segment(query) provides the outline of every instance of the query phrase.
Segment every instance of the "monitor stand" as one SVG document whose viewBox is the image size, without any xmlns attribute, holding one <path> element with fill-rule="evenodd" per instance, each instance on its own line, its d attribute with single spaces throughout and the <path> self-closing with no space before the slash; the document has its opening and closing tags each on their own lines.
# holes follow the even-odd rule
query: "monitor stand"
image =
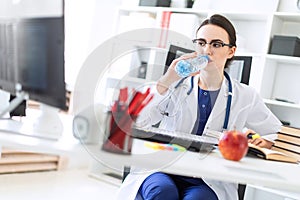
<svg viewBox="0 0 300 200">
<path fill-rule="evenodd" d="M 58 140 L 62 136 L 63 130 L 63 124 L 60 118 L 59 113 L 59 109 L 43 104 L 41 104 L 40 110 L 32 110 L 35 112 L 26 112 L 29 114 L 25 117 L 21 117 L 19 121 L 12 119 L 8 118 L 0 118 L 0 131 L 5 132 L 24 135 L 33 137 L 54 140 Z"/>
</svg>

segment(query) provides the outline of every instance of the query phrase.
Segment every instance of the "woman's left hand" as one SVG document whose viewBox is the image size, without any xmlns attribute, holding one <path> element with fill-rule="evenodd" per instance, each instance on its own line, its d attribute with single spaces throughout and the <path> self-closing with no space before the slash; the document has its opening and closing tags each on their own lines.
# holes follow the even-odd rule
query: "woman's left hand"
<svg viewBox="0 0 300 200">
<path fill-rule="evenodd" d="M 273 145 L 274 143 L 265 139 L 261 138 L 258 138 L 254 139 L 248 139 L 248 142 L 252 144 L 257 145 L 257 146 L 266 148 L 270 149 Z"/>
</svg>

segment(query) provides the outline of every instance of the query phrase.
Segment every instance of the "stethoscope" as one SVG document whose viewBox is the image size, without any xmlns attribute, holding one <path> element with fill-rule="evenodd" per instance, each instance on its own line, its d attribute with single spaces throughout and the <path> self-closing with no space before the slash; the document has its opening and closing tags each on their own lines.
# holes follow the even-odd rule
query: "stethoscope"
<svg viewBox="0 0 300 200">
<path fill-rule="evenodd" d="M 228 82 L 228 95 L 226 107 L 224 123 L 223 124 L 223 130 L 227 130 L 230 114 L 231 105 L 232 99 L 232 83 L 230 77 L 227 72 L 224 71 L 224 75 Z M 190 87 L 187 92 L 187 96 L 189 96 L 193 90 L 194 86 L 194 76 L 192 76 L 190 80 Z M 174 87 L 174 89 L 172 93 L 181 86 L 183 83 L 188 77 L 183 77 Z M 166 112 L 167 109 L 169 105 L 169 100 L 171 99 L 171 95 L 168 95 L 168 97 L 169 99 L 164 111 L 161 111 L 160 113 L 165 116 L 170 116 L 168 112 Z"/>
</svg>

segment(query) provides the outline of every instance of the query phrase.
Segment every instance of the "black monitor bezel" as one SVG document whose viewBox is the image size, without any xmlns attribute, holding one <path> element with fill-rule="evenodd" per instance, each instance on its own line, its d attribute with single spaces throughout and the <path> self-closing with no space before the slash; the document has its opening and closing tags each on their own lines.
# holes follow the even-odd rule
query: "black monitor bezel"
<svg viewBox="0 0 300 200">
<path fill-rule="evenodd" d="M 250 76 L 251 70 L 252 60 L 252 56 L 234 56 L 232 60 L 233 61 L 243 61 L 243 67 L 242 74 L 240 82 L 245 84 L 249 85 Z"/>
<path fill-rule="evenodd" d="M 47 35 L 45 36 L 47 45 L 47 50 L 45 50 L 45 54 L 47 54 L 47 61 L 46 59 L 47 67 L 47 72 L 45 76 L 47 78 L 46 83 L 46 87 L 42 88 L 37 88 L 31 87 L 26 85 L 26 83 L 22 84 L 22 80 L 18 77 L 22 76 L 20 70 L 21 72 L 22 67 L 20 63 L 22 63 L 22 59 L 20 55 L 26 54 L 28 52 L 24 52 L 24 48 L 20 48 L 22 44 L 16 47 L 15 52 L 13 52 L 17 54 L 13 57 L 16 61 L 14 61 L 11 67 L 15 65 L 15 69 L 16 76 L 10 80 L 0 80 L 0 88 L 14 95 L 18 92 L 16 85 L 20 83 L 21 87 L 21 90 L 29 94 L 29 99 L 55 107 L 63 110 L 67 110 L 66 97 L 65 74 L 65 59 L 64 61 L 65 44 L 64 15 L 59 17 L 24 18 L 16 19 L 2 18 L 0 23 L 9 23 L 13 24 L 16 28 L 16 33 L 14 38 L 16 43 L 22 43 L 24 35 L 19 33 L 25 26 L 30 25 L 34 25 L 34 23 L 39 23 L 45 24 L 46 33 Z"/>
</svg>

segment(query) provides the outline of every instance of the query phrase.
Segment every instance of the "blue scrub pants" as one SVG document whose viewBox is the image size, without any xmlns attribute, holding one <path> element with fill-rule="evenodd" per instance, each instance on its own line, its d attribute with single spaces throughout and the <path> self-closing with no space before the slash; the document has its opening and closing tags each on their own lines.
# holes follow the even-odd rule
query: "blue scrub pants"
<svg viewBox="0 0 300 200">
<path fill-rule="evenodd" d="M 180 200 L 178 199 L 187 200 L 218 200 L 217 196 L 213 190 L 201 179 L 192 178 L 174 175 L 167 174 L 158 172 L 147 177 L 142 184 L 139 190 L 139 194 L 143 197 L 144 200 Z"/>
</svg>

